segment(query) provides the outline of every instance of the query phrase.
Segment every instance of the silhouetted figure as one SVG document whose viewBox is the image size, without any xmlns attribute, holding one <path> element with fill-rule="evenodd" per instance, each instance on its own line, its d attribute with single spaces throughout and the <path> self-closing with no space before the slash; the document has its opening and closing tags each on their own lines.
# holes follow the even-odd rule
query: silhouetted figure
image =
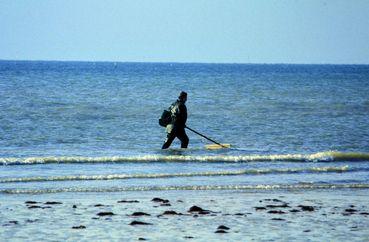
<svg viewBox="0 0 369 242">
<path fill-rule="evenodd" d="M 175 102 L 170 106 L 169 111 L 170 111 L 172 120 L 170 124 L 166 126 L 167 138 L 165 142 L 162 147 L 162 149 L 167 149 L 171 144 L 176 137 L 181 141 L 181 148 L 187 148 L 189 141 L 189 139 L 185 131 L 187 116 L 187 109 L 185 105 L 185 103 L 187 100 L 187 93 L 182 91 L 179 96 L 176 102 Z"/>
</svg>

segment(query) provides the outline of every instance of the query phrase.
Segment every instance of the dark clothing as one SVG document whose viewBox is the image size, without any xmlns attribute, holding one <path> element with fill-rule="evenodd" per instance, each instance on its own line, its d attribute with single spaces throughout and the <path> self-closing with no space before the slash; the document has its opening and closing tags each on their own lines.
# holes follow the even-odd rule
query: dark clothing
<svg viewBox="0 0 369 242">
<path fill-rule="evenodd" d="M 172 120 L 171 124 L 167 125 L 166 130 L 167 128 L 167 138 L 165 142 L 162 147 L 162 149 L 165 149 L 169 147 L 174 139 L 177 137 L 181 142 L 181 148 L 187 148 L 189 141 L 189 139 L 185 131 L 187 116 L 187 109 L 184 102 L 179 100 L 178 100 L 172 104 L 170 108 L 171 116 L 172 116 Z"/>
<path fill-rule="evenodd" d="M 184 128 L 186 123 L 187 117 L 187 109 L 184 102 L 178 100 L 171 105 L 172 119 L 172 124 L 173 124 L 175 128 Z"/>
<path fill-rule="evenodd" d="M 189 141 L 189 140 L 188 136 L 187 136 L 184 128 L 173 128 L 171 132 L 169 133 L 167 133 L 167 138 L 165 142 L 162 147 L 162 149 L 168 149 L 171 144 L 176 137 L 181 141 L 181 148 L 187 148 Z"/>
</svg>

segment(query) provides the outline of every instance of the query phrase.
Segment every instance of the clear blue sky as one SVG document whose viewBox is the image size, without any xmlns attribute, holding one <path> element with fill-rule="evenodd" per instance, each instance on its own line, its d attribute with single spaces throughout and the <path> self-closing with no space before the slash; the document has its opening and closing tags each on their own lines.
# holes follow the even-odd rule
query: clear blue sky
<svg viewBox="0 0 369 242">
<path fill-rule="evenodd" d="M 251 1 L 245 0 L 123 0 L 0 0 L 0 59 L 43 60 L 131 61 L 146 62 L 205 62 L 238 63 L 346 63 L 350 64 L 369 63 L 369 0 L 255 0 Z"/>
</svg>

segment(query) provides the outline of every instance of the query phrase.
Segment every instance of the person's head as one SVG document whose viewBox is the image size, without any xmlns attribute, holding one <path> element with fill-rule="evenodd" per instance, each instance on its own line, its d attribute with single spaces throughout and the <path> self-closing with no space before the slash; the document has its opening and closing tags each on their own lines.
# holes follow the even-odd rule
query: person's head
<svg viewBox="0 0 369 242">
<path fill-rule="evenodd" d="M 187 93 L 183 91 L 182 90 L 178 98 L 180 101 L 185 102 L 187 101 Z"/>
</svg>

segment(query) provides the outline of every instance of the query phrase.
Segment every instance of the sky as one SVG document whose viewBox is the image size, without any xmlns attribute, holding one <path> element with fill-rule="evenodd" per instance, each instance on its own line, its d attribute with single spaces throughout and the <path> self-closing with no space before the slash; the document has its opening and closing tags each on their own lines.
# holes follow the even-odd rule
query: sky
<svg viewBox="0 0 369 242">
<path fill-rule="evenodd" d="M 150 62 L 194 62 L 217 63 L 291 63 L 322 64 L 369 64 L 369 0 L 203 0 L 27 0 L 0 0 L 0 60 L 70 60 L 93 61 Z"/>
</svg>

